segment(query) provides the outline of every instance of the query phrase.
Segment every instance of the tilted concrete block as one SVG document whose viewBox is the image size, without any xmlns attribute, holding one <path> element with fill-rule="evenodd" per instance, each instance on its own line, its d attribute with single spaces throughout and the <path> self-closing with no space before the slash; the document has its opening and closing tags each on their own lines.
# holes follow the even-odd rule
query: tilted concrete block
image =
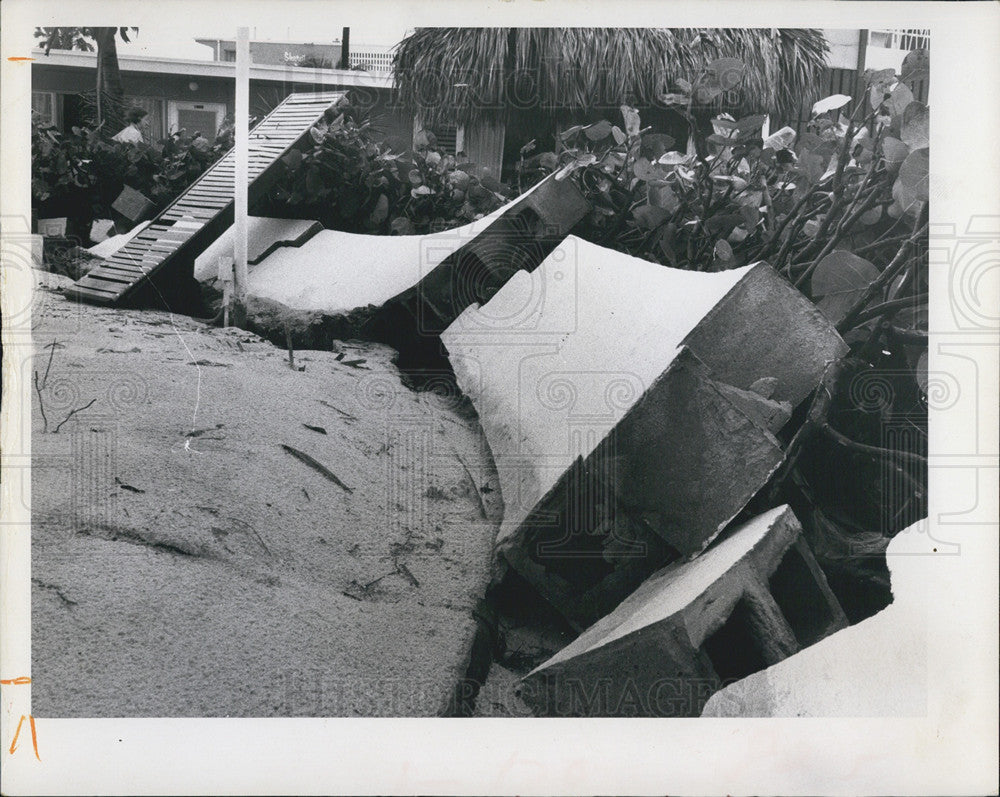
<svg viewBox="0 0 1000 797">
<path fill-rule="evenodd" d="M 697 554 L 740 511 L 780 463 L 783 453 L 772 435 L 723 395 L 703 365 L 685 347 L 589 455 L 578 459 L 498 547 L 508 561 L 579 630 L 610 611 L 660 565 L 679 556 Z"/>
<path fill-rule="evenodd" d="M 460 386 L 474 403 L 498 468 L 506 511 L 498 542 L 507 559 L 578 627 L 584 627 L 616 603 L 643 577 L 678 556 L 699 552 L 765 483 L 782 453 L 771 435 L 787 419 L 792 403 L 802 400 L 821 378 L 827 359 L 847 351 L 842 339 L 811 304 L 766 264 L 707 274 L 666 268 L 568 236 L 533 273 L 516 272 L 486 305 L 468 309 L 441 335 Z M 586 496 L 574 501 L 558 494 L 585 476 L 613 494 L 615 512 L 589 518 L 581 509 L 568 526 L 551 507 L 584 503 L 593 515 L 597 506 Z M 567 536 L 607 538 L 604 528 L 623 538 L 628 555 L 614 555 L 607 541 L 593 540 L 578 559 L 572 590 L 566 586 L 567 566 L 548 542 Z M 767 381 L 773 398 L 765 399 L 748 388 Z M 691 353 L 670 372 L 682 345 Z M 643 563 L 635 550 L 640 541 L 649 553 Z M 587 556 L 603 560 L 596 566 L 582 563 Z M 611 435 L 627 416 L 629 423 Z"/>
<path fill-rule="evenodd" d="M 156 205 L 142 193 L 126 185 L 111 206 L 114 211 L 133 225 L 156 215 Z"/>
<path fill-rule="evenodd" d="M 697 325 L 684 341 L 709 367 L 717 380 L 745 390 L 762 377 L 773 377 L 777 380 L 771 400 L 789 402 L 794 406 L 806 398 L 818 384 L 827 364 L 845 355 L 848 347 L 829 322 L 812 302 L 764 262 L 747 268 L 745 275 Z"/>
<path fill-rule="evenodd" d="M 654 574 L 621 604 L 556 655 L 525 677 L 520 696 L 537 714 L 549 716 L 698 716 L 706 700 L 725 684 L 772 665 L 848 624 L 802 536 L 800 525 L 789 507 L 781 506 L 755 518 L 731 532 L 693 561 L 673 564 Z"/>
</svg>

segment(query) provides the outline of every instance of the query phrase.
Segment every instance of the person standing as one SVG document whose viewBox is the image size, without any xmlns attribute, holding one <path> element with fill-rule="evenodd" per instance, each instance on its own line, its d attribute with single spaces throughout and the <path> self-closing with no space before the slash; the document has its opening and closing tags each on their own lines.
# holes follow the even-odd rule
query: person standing
<svg viewBox="0 0 1000 797">
<path fill-rule="evenodd" d="M 133 107 L 128 110 L 126 118 L 129 124 L 114 136 L 112 140 L 119 143 L 140 144 L 145 141 L 145 130 L 148 124 L 146 120 L 148 112 L 141 108 L 137 107 Z"/>
</svg>

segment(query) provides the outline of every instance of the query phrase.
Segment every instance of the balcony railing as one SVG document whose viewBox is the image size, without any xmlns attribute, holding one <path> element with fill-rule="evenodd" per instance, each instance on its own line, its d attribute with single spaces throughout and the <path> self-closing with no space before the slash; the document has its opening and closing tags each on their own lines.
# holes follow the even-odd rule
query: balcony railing
<svg viewBox="0 0 1000 797">
<path fill-rule="evenodd" d="M 916 49 L 929 49 L 930 29 L 872 29 L 869 35 L 869 46 L 908 51 Z"/>
</svg>

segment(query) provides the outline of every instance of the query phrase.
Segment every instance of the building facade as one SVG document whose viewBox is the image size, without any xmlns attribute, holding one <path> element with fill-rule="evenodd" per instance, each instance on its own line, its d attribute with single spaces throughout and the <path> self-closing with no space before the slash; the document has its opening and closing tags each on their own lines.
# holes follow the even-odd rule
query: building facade
<svg viewBox="0 0 1000 797">
<path fill-rule="evenodd" d="M 333 69 L 342 65 L 343 47 L 341 40 L 335 39 L 330 42 L 319 43 L 290 40 L 258 40 L 249 41 L 250 54 L 252 63 L 259 64 L 300 66 Z M 348 49 L 348 69 L 383 75 L 392 75 L 393 48 L 388 46 L 351 43 Z M 211 48 L 214 61 L 235 62 L 235 39 L 196 39 L 197 42 Z"/>
<path fill-rule="evenodd" d="M 183 129 L 190 134 L 196 131 L 212 140 L 224 121 L 235 111 L 235 63 L 224 59 L 213 61 L 172 59 L 127 55 L 118 58 L 124 91 L 130 103 L 144 108 L 149 114 L 149 137 L 155 140 Z M 349 91 L 353 102 L 367 111 L 373 125 L 397 152 L 412 146 L 413 119 L 391 107 L 392 79 L 390 75 L 358 70 L 345 70 L 300 66 L 290 63 L 253 63 L 250 70 L 250 113 L 258 117 L 266 114 L 290 93 L 338 90 Z M 47 57 L 43 50 L 34 50 L 32 68 L 32 108 L 45 120 L 63 130 L 84 122 L 86 110 L 82 96 L 94 91 L 96 75 L 96 53 L 53 49 Z M 259 53 L 275 54 L 275 50 L 264 50 Z"/>
<path fill-rule="evenodd" d="M 900 72 L 905 55 L 913 49 L 930 49 L 930 31 L 925 29 L 823 29 L 830 51 L 828 56 L 823 95 L 844 94 L 855 97 L 863 93 L 863 75 L 867 69 L 881 70 L 890 68 Z M 918 80 L 912 87 L 916 99 L 929 105 L 929 80 Z M 808 119 L 811 108 L 803 107 L 802 120 Z"/>
</svg>

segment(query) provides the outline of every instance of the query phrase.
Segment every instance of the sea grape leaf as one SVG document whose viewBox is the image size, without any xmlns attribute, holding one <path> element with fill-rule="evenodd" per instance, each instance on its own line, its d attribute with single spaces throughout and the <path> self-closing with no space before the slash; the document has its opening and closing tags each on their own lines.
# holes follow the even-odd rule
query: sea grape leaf
<svg viewBox="0 0 1000 797">
<path fill-rule="evenodd" d="M 641 139 L 641 155 L 651 161 L 655 161 L 669 151 L 675 142 L 673 138 L 665 134 L 654 133 L 643 135 Z"/>
<path fill-rule="evenodd" d="M 906 158 L 909 154 L 910 150 L 908 146 L 898 139 L 890 136 L 887 136 L 882 143 L 882 151 L 887 164 L 893 170 L 898 167 Z"/>
<path fill-rule="evenodd" d="M 654 229 L 668 219 L 671 214 L 666 210 L 649 204 L 645 204 L 633 210 L 633 216 L 639 225 L 647 229 Z"/>
<path fill-rule="evenodd" d="M 901 117 L 906 109 L 915 99 L 911 90 L 904 83 L 898 83 L 892 91 L 888 103 L 889 111 L 893 118 Z"/>
<path fill-rule="evenodd" d="M 929 108 L 924 104 L 914 100 L 907 105 L 902 116 L 901 132 L 900 139 L 913 150 L 929 147 Z"/>
<path fill-rule="evenodd" d="M 600 141 L 612 134 L 612 125 L 606 120 L 601 120 L 589 126 L 585 130 L 586 137 L 593 141 Z"/>
<path fill-rule="evenodd" d="M 870 261 L 846 251 L 835 250 L 824 257 L 816 267 L 810 281 L 811 292 L 820 310 L 834 323 L 839 322 L 873 281 L 878 277 L 880 272 Z"/>
<path fill-rule="evenodd" d="M 388 217 L 389 204 L 387 196 L 384 194 L 380 194 L 376 206 L 371 215 L 371 222 L 376 225 L 381 224 Z"/>
<path fill-rule="evenodd" d="M 848 95 L 838 94 L 834 94 L 818 101 L 813 106 L 812 111 L 812 115 L 817 115 L 841 108 L 853 99 Z"/>
<path fill-rule="evenodd" d="M 920 201 L 927 201 L 929 192 L 929 152 L 928 148 L 916 149 L 909 154 L 900 167 L 899 174 L 899 181 L 905 189 Z"/>
<path fill-rule="evenodd" d="M 647 200 L 649 204 L 655 207 L 663 209 L 671 213 L 675 212 L 679 206 L 679 201 L 676 195 L 669 185 L 664 182 L 655 182 L 649 184 L 647 190 Z"/>
<path fill-rule="evenodd" d="M 929 51 L 925 49 L 917 49 L 909 52 L 904 58 L 901 67 L 901 80 L 908 82 L 925 79 L 929 76 Z"/>
</svg>

